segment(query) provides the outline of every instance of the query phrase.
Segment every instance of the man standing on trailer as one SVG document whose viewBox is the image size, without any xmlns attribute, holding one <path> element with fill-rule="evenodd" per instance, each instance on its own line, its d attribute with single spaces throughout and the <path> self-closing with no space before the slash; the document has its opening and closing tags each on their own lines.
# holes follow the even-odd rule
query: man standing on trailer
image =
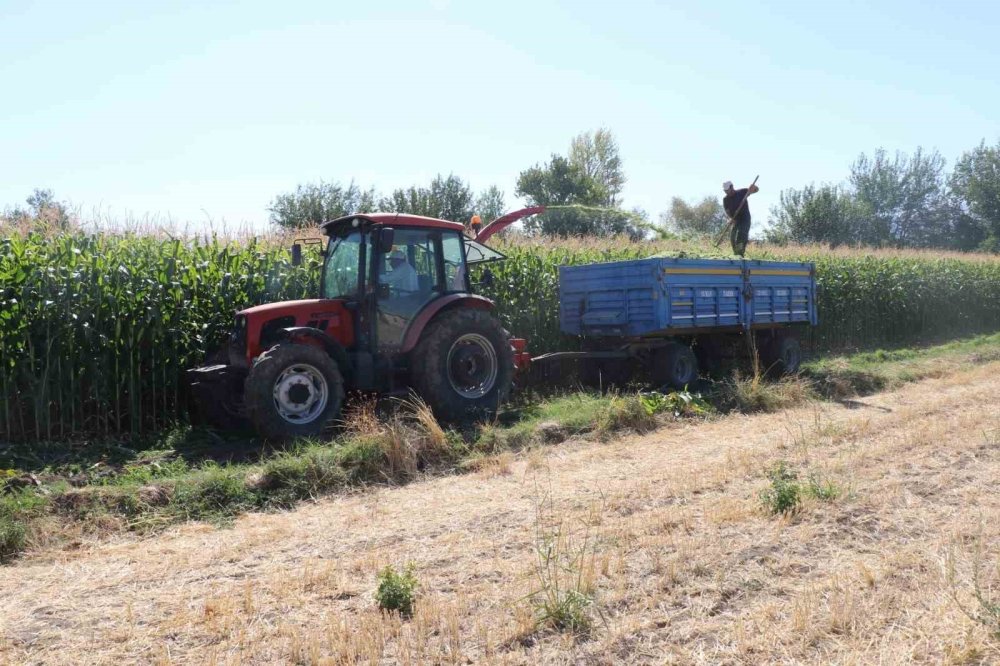
<svg viewBox="0 0 1000 666">
<path fill-rule="evenodd" d="M 730 237 L 733 253 L 742 257 L 745 253 L 746 246 L 748 241 L 751 222 L 751 215 L 746 200 L 750 195 L 760 190 L 754 183 L 748 188 L 735 190 L 731 181 L 726 181 L 723 185 L 725 195 L 723 203 L 725 211 L 731 222 Z"/>
</svg>

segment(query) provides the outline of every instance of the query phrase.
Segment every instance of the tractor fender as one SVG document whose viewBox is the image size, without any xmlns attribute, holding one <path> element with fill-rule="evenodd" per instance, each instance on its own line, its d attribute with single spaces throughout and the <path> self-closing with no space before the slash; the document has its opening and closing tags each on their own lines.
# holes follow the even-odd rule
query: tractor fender
<svg viewBox="0 0 1000 666">
<path fill-rule="evenodd" d="M 324 349 L 327 353 L 337 364 L 345 380 L 349 383 L 353 372 L 346 350 L 337 340 L 324 331 L 312 327 L 302 326 L 281 328 L 279 341 L 298 342 L 318 346 Z"/>
<path fill-rule="evenodd" d="M 489 299 L 482 296 L 471 294 L 452 294 L 435 300 L 426 306 L 412 321 L 406 331 L 400 351 L 405 354 L 410 351 L 417 345 L 424 330 L 438 313 L 448 309 L 469 307 L 473 308 L 491 310 L 495 309 L 495 303 Z"/>
</svg>

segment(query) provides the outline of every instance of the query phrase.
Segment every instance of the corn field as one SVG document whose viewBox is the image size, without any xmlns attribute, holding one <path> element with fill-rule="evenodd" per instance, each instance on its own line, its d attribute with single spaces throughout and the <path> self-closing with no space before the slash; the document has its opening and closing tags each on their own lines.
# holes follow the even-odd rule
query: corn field
<svg viewBox="0 0 1000 666">
<path fill-rule="evenodd" d="M 0 440 L 38 440 L 150 432 L 186 417 L 183 371 L 202 362 L 206 353 L 226 339 L 236 310 L 256 303 L 313 296 L 318 260 L 307 252 L 307 265 L 293 268 L 286 250 L 279 241 L 233 241 L 120 234 L 65 234 L 16 234 L 0 239 Z M 1000 259 L 826 252 L 805 248 L 771 249 L 756 257 L 813 260 L 818 266 L 820 326 L 811 334 L 820 348 L 907 344 L 1000 329 Z M 524 241 L 502 244 L 509 261 L 489 266 L 496 281 L 484 293 L 497 301 L 501 318 L 511 332 L 528 339 L 533 353 L 570 348 L 577 342 L 558 333 L 558 265 L 630 259 L 680 248 L 658 244 L 596 239 L 543 245 Z M 704 248 L 688 246 L 686 252 L 705 254 Z"/>
<path fill-rule="evenodd" d="M 759 248 L 747 258 L 815 262 L 817 270 L 819 325 L 808 333 L 806 341 L 821 350 L 900 345 L 934 341 L 1000 329 L 1000 258 L 979 256 L 963 258 L 956 256 L 937 257 L 927 252 L 876 253 L 823 251 L 815 248 Z M 675 255 L 711 256 L 713 247 L 669 244 L 598 241 L 582 243 L 571 241 L 565 244 L 509 243 L 500 247 L 508 258 L 506 262 L 489 265 L 495 279 L 493 287 L 482 292 L 496 301 L 507 329 L 528 339 L 533 353 L 570 348 L 578 341 L 560 334 L 558 319 L 558 266 L 635 259 L 665 252 Z"/>
</svg>

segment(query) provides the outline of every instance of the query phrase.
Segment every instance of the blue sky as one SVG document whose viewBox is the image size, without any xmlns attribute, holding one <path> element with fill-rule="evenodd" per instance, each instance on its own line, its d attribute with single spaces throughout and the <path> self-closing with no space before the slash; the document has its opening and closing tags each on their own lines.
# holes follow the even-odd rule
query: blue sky
<svg viewBox="0 0 1000 666">
<path fill-rule="evenodd" d="M 98 209 L 106 216 L 157 214 L 197 227 L 207 222 L 264 225 L 272 196 L 309 180 L 355 181 L 382 190 L 428 182 L 436 173 L 456 173 L 479 189 L 497 183 L 515 208 L 514 186 L 518 172 L 567 148 L 572 135 L 605 126 L 616 134 L 628 177 L 624 201 L 657 215 L 675 195 L 691 199 L 718 194 L 721 180 L 746 184 L 758 173 L 762 192 L 751 200 L 755 220 L 762 222 L 781 189 L 844 179 L 849 163 L 864 150 L 938 148 L 951 163 L 965 149 L 1000 138 L 999 5 L 992 2 L 918 3 L 841 1 L 824 5 L 802 2 L 459 2 L 450 0 L 335 2 L 0 2 L 0 206 L 21 202 L 34 187 L 49 187 L 88 214 Z"/>
</svg>

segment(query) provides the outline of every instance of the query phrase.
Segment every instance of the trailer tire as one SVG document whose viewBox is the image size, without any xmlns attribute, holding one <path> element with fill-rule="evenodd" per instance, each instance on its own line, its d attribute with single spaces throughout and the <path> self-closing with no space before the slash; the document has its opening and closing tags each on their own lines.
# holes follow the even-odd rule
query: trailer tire
<svg viewBox="0 0 1000 666">
<path fill-rule="evenodd" d="M 789 375 L 797 373 L 801 364 L 802 354 L 800 343 L 795 337 L 783 335 L 773 339 L 767 347 L 764 359 L 767 372 L 775 376 Z"/>
<path fill-rule="evenodd" d="M 698 380 L 698 361 L 692 349 L 688 346 L 673 342 L 654 351 L 652 371 L 654 382 L 658 387 L 667 385 L 675 389 L 682 389 Z"/>
<path fill-rule="evenodd" d="M 511 390 L 515 370 L 514 353 L 510 343 L 510 335 L 490 312 L 482 309 L 463 308 L 443 312 L 429 324 L 411 355 L 411 382 L 420 397 L 426 401 L 438 418 L 452 423 L 493 417 Z"/>
<path fill-rule="evenodd" d="M 335 361 L 320 347 L 304 344 L 278 344 L 261 354 L 250 371 L 245 384 L 245 399 L 248 416 L 258 433 L 267 440 L 282 441 L 294 438 L 319 435 L 340 413 L 344 398 L 344 387 L 341 373 Z"/>
</svg>

